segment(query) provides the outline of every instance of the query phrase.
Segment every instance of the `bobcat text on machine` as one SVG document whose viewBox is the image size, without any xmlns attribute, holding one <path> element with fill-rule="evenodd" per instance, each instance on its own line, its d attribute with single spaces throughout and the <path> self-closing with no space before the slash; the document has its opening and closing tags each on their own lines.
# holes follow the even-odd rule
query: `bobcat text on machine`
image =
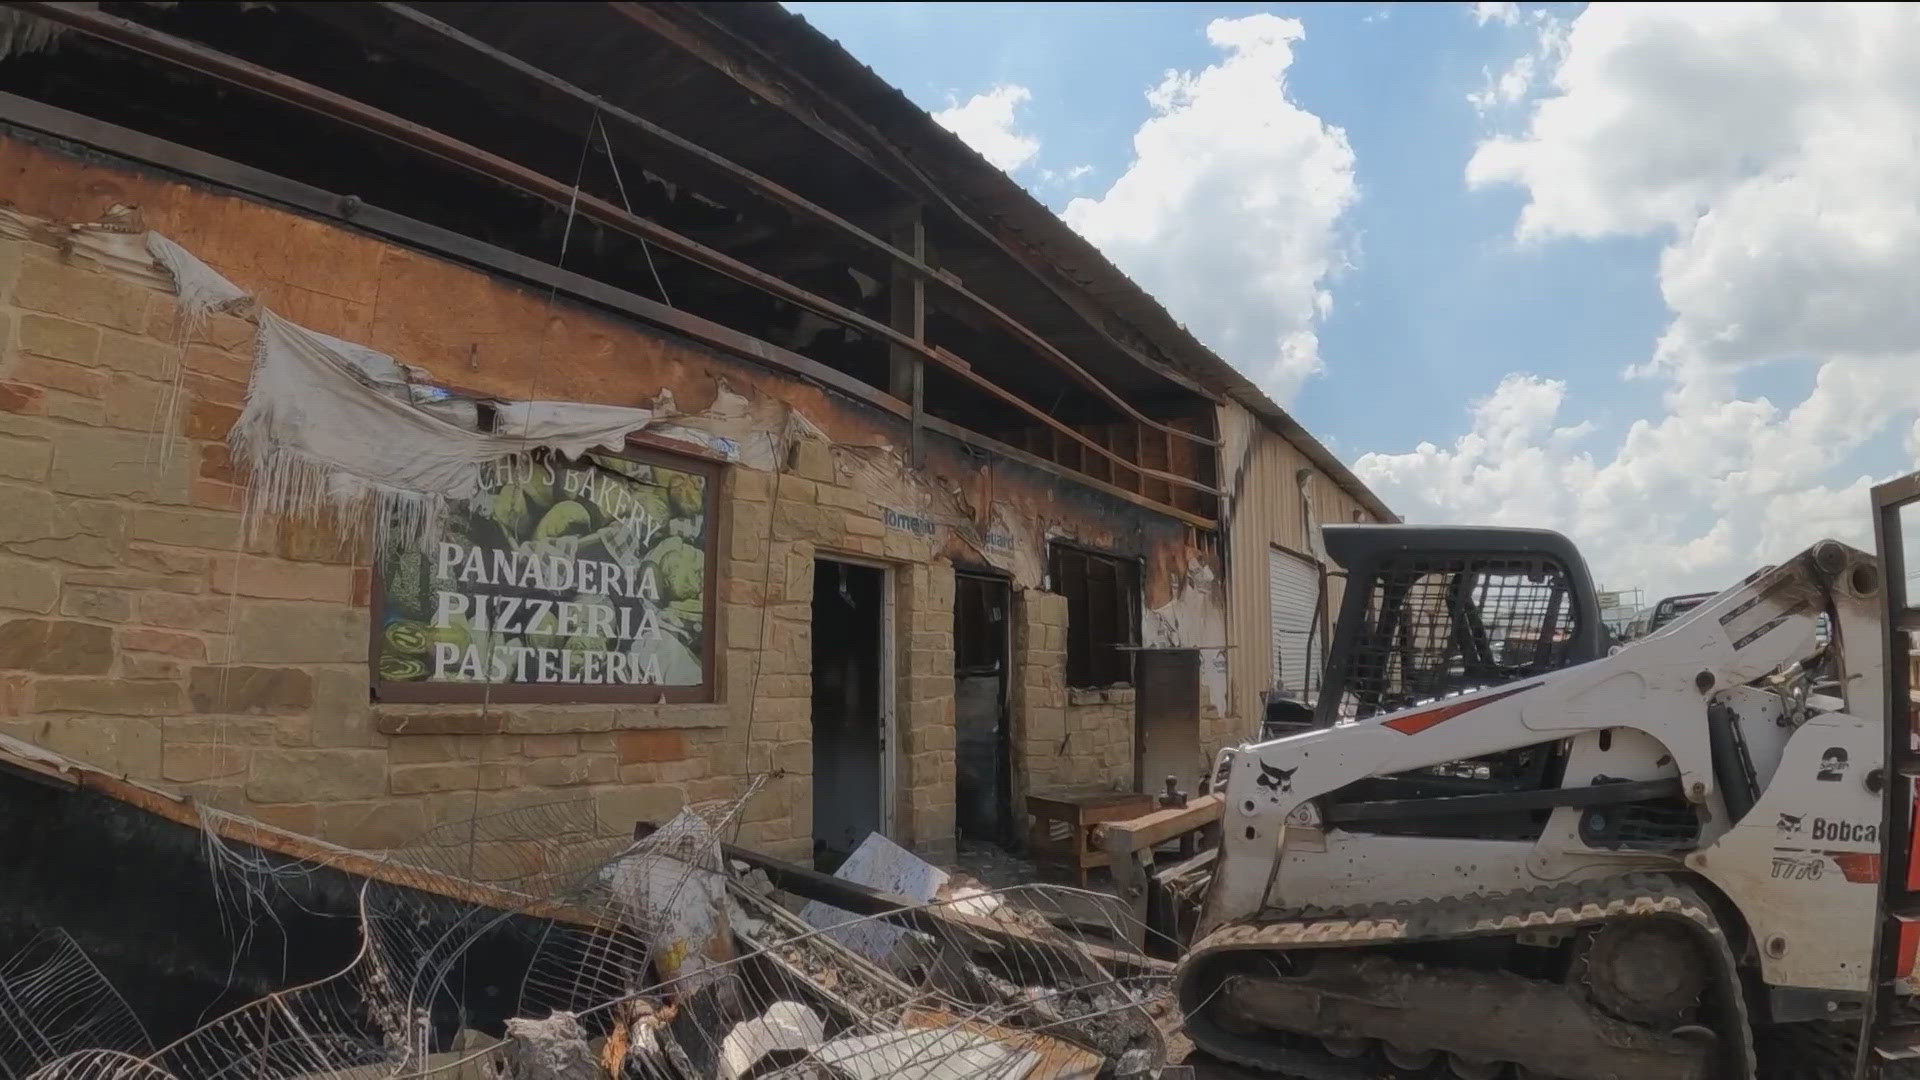
<svg viewBox="0 0 1920 1080">
<path fill-rule="evenodd" d="M 1221 842 L 1194 940 L 1175 977 L 1192 1041 L 1215 1056 L 1305 1080 L 1456 1077 L 1462 1080 L 1862 1080 L 1913 1067 L 1920 1027 L 1902 1024 L 1920 930 L 1920 870 L 1910 857 L 1915 758 L 1908 703 L 1907 634 L 1920 620 L 1908 607 L 1899 510 L 1920 501 L 1920 473 L 1875 489 L 1877 557 L 1828 540 L 1698 605 L 1660 631 L 1609 656 L 1587 567 L 1565 537 L 1538 530 L 1330 525 L 1325 547 L 1348 576 L 1313 730 L 1221 753 L 1215 785 L 1226 797 Z"/>
</svg>

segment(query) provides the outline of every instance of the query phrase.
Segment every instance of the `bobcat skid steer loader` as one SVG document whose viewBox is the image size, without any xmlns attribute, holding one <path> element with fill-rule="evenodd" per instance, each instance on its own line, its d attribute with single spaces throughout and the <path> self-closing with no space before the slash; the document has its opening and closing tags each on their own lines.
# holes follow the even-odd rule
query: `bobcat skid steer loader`
<svg viewBox="0 0 1920 1080">
<path fill-rule="evenodd" d="M 1305 1080 L 1814 1080 L 1919 1075 L 1920 1029 L 1905 1011 L 1920 927 L 1920 871 L 1910 855 L 1916 763 L 1908 703 L 1906 630 L 1920 626 L 1908 605 L 1899 509 L 1920 500 L 1920 473 L 1875 490 L 1879 558 L 1829 540 L 1714 597 L 1656 633 L 1608 657 L 1589 574 L 1564 537 L 1534 530 L 1328 527 L 1327 550 L 1349 573 L 1313 731 L 1222 752 L 1213 784 L 1226 798 L 1220 845 L 1193 942 L 1176 972 L 1176 990 L 1194 1045 L 1219 1058 Z"/>
</svg>

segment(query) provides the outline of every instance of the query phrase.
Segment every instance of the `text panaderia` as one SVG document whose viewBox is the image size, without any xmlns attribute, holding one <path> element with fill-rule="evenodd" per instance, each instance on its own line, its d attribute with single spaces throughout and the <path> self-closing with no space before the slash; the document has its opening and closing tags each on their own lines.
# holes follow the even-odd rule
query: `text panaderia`
<svg viewBox="0 0 1920 1080">
<path fill-rule="evenodd" d="M 532 635 L 565 641 L 584 637 L 612 644 L 657 639 L 662 632 L 658 610 L 660 594 L 655 568 L 472 547 L 443 542 L 438 547 L 434 578 L 478 587 L 500 586 L 603 597 L 609 602 L 560 601 L 495 592 L 436 590 L 435 630 L 449 628 L 459 618 L 472 635 Z M 658 662 L 654 657 L 635 658 L 626 651 L 609 648 L 586 650 L 501 643 L 489 650 L 486 643 L 497 639 L 485 637 L 464 647 L 444 640 L 435 643 L 431 670 L 435 679 L 612 684 L 659 682 Z M 613 604 L 615 598 L 636 602 Z"/>
</svg>

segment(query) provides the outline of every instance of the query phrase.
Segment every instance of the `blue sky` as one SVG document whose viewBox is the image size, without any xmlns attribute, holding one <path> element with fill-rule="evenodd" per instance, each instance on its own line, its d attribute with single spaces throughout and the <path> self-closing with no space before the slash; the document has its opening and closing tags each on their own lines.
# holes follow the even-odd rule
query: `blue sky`
<svg viewBox="0 0 1920 1080">
<path fill-rule="evenodd" d="M 1863 541 L 1865 481 L 1909 469 L 1920 394 L 1874 394 L 1887 355 L 1920 357 L 1920 328 L 1868 358 L 1831 312 L 1905 302 L 1829 284 L 1886 272 L 1884 243 L 1870 257 L 1849 241 L 1862 222 L 1896 218 L 1910 165 L 1896 166 L 1884 191 L 1862 190 L 1847 155 L 1869 159 L 1888 137 L 1920 135 L 1920 102 L 1898 77 L 1920 56 L 1893 55 L 1850 66 L 1841 86 L 1820 72 L 1862 40 L 1920 37 L 1897 13 L 1839 6 L 1793 13 L 1733 5 L 1585 10 L 1581 5 L 937 4 L 788 4 L 931 112 L 971 110 L 977 96 L 1019 88 L 995 130 L 1023 141 L 1008 171 L 1103 248 L 1218 350 L 1262 383 L 1409 518 L 1545 525 L 1574 534 L 1604 580 L 1651 589 L 1717 587 L 1825 532 Z M 1782 110 L 1814 115 L 1869 98 L 1891 106 L 1893 133 L 1866 125 L 1835 154 L 1831 124 L 1781 125 Z M 1157 123 L 1181 133 L 1157 162 L 1134 139 Z M 1308 361 L 1265 367 L 1293 331 L 1306 331 Z M 1854 215 L 1844 233 L 1825 215 L 1796 214 L 1808 201 Z M 1147 97 L 1172 72 L 1184 80 L 1172 104 Z M 1223 204 L 1237 200 L 1249 210 L 1244 243 Z M 1184 145 L 1201 177 L 1189 190 L 1178 155 Z M 996 156 L 966 123 L 948 122 L 986 155 Z M 1740 243 L 1711 226 L 1746 219 Z M 1165 219 L 1133 236 L 1140 209 Z M 1759 110 L 1754 85 L 1778 98 Z"/>
<path fill-rule="evenodd" d="M 1201 69 L 1220 56 L 1204 37 L 1208 22 L 1266 11 L 1300 19 L 1307 35 L 1289 76 L 1299 104 L 1346 132 L 1356 156 L 1360 198 L 1345 222 L 1353 265 L 1333 279 L 1334 306 L 1320 328 L 1325 374 L 1308 382 L 1290 406 L 1303 423 L 1343 456 L 1453 439 L 1469 424 L 1461 405 L 1516 369 L 1565 377 L 1587 410 L 1605 419 L 1622 399 L 1643 403 L 1658 389 L 1620 379 L 1619 370 L 1648 353 L 1666 320 L 1652 272 L 1660 245 L 1644 240 L 1588 245 L 1515 245 L 1511 237 L 1521 191 L 1467 191 L 1463 168 L 1485 126 L 1467 98 L 1526 32 L 1522 28 L 1480 27 L 1465 6 L 1193 4 L 1189 5 L 792 3 L 794 9 L 932 112 L 1003 84 L 1025 86 L 1033 95 L 1021 109 L 1022 127 L 1042 141 L 1037 158 L 1014 174 L 1054 209 L 1112 182 L 1131 160 L 1131 137 L 1150 112 L 1144 93 L 1170 69 Z M 1093 166 L 1077 183 L 1044 182 L 1040 169 L 1064 170 Z"/>
</svg>

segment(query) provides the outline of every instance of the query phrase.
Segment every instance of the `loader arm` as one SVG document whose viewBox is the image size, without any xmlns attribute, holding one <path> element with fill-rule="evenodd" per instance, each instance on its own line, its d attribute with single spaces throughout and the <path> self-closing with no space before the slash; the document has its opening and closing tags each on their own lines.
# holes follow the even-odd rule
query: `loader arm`
<svg viewBox="0 0 1920 1080">
<path fill-rule="evenodd" d="M 1920 905 L 1880 933 L 1882 866 L 1907 870 L 1905 807 L 1887 808 L 1889 735 L 1880 567 L 1873 557 L 1828 540 L 1697 605 L 1659 632 L 1605 657 L 1554 667 L 1593 625 L 1575 574 L 1525 570 L 1526 581 L 1549 586 L 1532 625 L 1515 631 L 1514 605 L 1468 604 L 1456 559 L 1422 608 L 1412 591 L 1376 587 L 1346 606 L 1368 617 L 1366 640 L 1398 651 L 1349 687 L 1348 703 L 1391 702 L 1401 707 L 1223 753 L 1216 772 L 1225 801 L 1220 845 L 1193 943 L 1176 972 L 1175 989 L 1195 1045 L 1217 1056 L 1307 1080 L 1448 1076 L 1464 1080 L 1541 1076 L 1569 1080 L 1863 1080 L 1854 1049 L 1875 1001 L 1906 990 L 1920 929 Z M 1521 781 L 1488 782 L 1490 772 L 1518 759 L 1552 763 Z M 1410 558 L 1431 585 L 1437 561 Z"/>
<path fill-rule="evenodd" d="M 1803 657 L 1812 646 L 1817 618 L 1827 605 L 1828 589 L 1810 551 L 1702 605 L 1662 635 L 1613 655 L 1497 688 L 1440 700 L 1346 724 L 1226 752 L 1226 811 L 1219 860 L 1199 930 L 1289 904 L 1285 882 L 1274 881 L 1289 817 L 1314 820 L 1309 804 L 1358 781 L 1540 744 L 1580 734 L 1622 729 L 1640 731 L 1665 749 L 1686 800 L 1709 809 L 1722 797 L 1715 768 L 1707 705 L 1715 692 L 1753 682 Z M 1723 810 L 1708 831 L 1724 831 L 1729 825 Z"/>
</svg>

